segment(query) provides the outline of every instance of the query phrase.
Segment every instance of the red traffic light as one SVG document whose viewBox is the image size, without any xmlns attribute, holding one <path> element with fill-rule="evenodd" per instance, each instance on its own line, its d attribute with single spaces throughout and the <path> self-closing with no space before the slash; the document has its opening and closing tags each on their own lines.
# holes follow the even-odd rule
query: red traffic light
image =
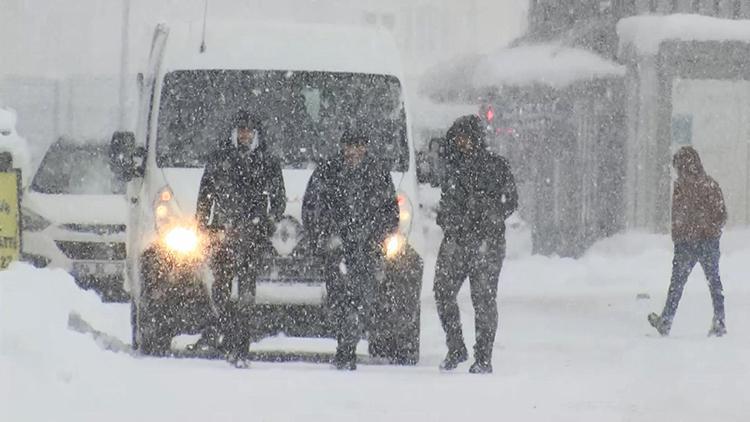
<svg viewBox="0 0 750 422">
<path fill-rule="evenodd" d="M 485 115 L 488 122 L 492 122 L 494 120 L 495 116 L 495 112 L 493 107 L 488 105 Z"/>
</svg>

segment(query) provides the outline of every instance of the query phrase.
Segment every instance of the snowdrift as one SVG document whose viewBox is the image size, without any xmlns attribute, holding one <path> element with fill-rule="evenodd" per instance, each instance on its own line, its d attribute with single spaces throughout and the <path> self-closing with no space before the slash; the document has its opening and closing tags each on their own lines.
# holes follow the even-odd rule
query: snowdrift
<svg viewBox="0 0 750 422">
<path fill-rule="evenodd" d="M 95 294 L 81 291 L 67 274 L 58 270 L 38 270 L 19 263 L 0 273 L 0 380 L 0 407 L 3 421 L 69 420 L 88 421 L 282 420 L 367 421 L 462 420 L 467 414 L 483 419 L 582 421 L 624 420 L 745 421 L 749 408 L 744 394 L 750 386 L 750 337 L 744 334 L 750 331 L 750 247 L 745 243 L 750 231 L 728 232 L 723 241 L 722 274 L 727 298 L 728 336 L 720 339 L 706 338 L 711 316 L 710 300 L 701 270 L 697 268 L 691 276 L 670 338 L 659 338 L 645 320 L 647 312 L 660 310 L 665 297 L 671 265 L 671 244 L 667 236 L 632 233 L 601 241 L 579 260 L 520 255 L 505 262 L 500 285 L 500 327 L 495 348 L 495 375 L 488 376 L 467 375 L 468 363 L 451 374 L 438 373 L 437 366 L 445 350 L 431 292 L 435 249 L 427 254 L 422 320 L 422 359 L 417 367 L 361 366 L 356 373 L 340 373 L 318 363 L 254 363 L 250 370 L 236 370 L 222 361 L 145 358 L 130 355 L 126 346 L 129 341 L 129 305 L 100 303 Z M 468 346 L 473 343 L 473 323 L 467 287 L 459 296 Z M 100 335 L 80 334 L 82 321 L 90 324 Z M 273 339 L 275 347 L 285 342 Z M 332 351 L 334 344 L 322 344 Z"/>
</svg>

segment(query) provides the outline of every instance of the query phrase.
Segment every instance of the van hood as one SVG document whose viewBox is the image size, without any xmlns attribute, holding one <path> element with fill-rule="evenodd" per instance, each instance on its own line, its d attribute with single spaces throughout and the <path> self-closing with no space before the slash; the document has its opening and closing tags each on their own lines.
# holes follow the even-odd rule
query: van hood
<svg viewBox="0 0 750 422">
<path fill-rule="evenodd" d="M 200 168 L 166 168 L 161 170 L 167 185 L 170 187 L 175 196 L 176 203 L 184 217 L 195 216 L 199 187 L 204 170 Z M 301 223 L 301 213 L 303 197 L 309 180 L 313 174 L 313 169 L 284 169 L 282 173 L 286 192 L 287 204 L 285 214 L 293 217 Z M 400 173 L 391 173 L 396 190 L 399 190 L 404 174 Z M 155 186 L 152 201 L 157 193 L 163 186 Z"/>
<path fill-rule="evenodd" d="M 195 215 L 200 182 L 204 171 L 203 169 L 166 168 L 162 171 L 167 184 L 174 194 L 176 203 L 182 213 L 186 217 Z M 303 196 L 313 170 L 285 169 L 283 173 L 287 202 L 285 215 L 289 215 L 300 221 Z M 156 192 L 162 186 L 155 186 Z"/>
<path fill-rule="evenodd" d="M 58 224 L 127 224 L 127 203 L 123 195 L 77 195 L 55 194 L 45 194 L 28 190 L 23 195 L 22 204 L 23 208 L 37 214 L 50 222 Z"/>
</svg>

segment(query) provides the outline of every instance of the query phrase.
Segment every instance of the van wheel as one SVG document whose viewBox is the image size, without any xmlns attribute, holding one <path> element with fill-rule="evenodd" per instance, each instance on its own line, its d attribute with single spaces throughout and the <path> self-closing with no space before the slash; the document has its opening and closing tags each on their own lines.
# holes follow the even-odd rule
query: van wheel
<svg viewBox="0 0 750 422">
<path fill-rule="evenodd" d="M 167 332 L 159 328 L 158 319 L 145 312 L 138 312 L 137 306 L 131 302 L 131 323 L 132 349 L 145 355 L 156 356 L 163 356 L 169 354 L 171 343 L 171 335 Z"/>
<path fill-rule="evenodd" d="M 420 344 L 420 311 L 418 307 L 416 313 L 411 324 L 409 326 L 399 337 L 394 349 L 392 359 L 394 363 L 401 365 L 415 365 L 419 362 Z"/>
<path fill-rule="evenodd" d="M 398 365 L 415 365 L 419 362 L 420 326 L 420 313 L 418 309 L 413 321 L 402 331 L 381 332 L 371 338 L 369 344 L 369 353 L 372 357 L 387 359 L 390 363 Z"/>
<path fill-rule="evenodd" d="M 130 312 L 131 332 L 131 346 L 133 351 L 137 351 L 139 347 L 138 343 L 137 316 L 137 311 L 136 304 L 131 300 Z"/>
<path fill-rule="evenodd" d="M 163 322 L 163 315 L 161 315 L 157 306 L 149 306 L 148 288 L 158 283 L 158 263 L 155 254 L 144 253 L 141 260 L 141 278 L 144 288 L 141 292 L 139 304 L 131 303 L 131 320 L 133 348 L 144 355 L 161 356 L 167 355 L 170 350 L 172 336 Z"/>
<path fill-rule="evenodd" d="M 415 365 L 419 359 L 420 327 L 420 296 L 422 284 L 423 263 L 420 257 L 408 244 L 403 254 L 397 259 L 386 263 L 384 281 L 378 285 L 376 296 L 375 310 L 379 320 L 373 322 L 370 339 L 369 349 L 371 356 L 386 358 L 394 364 L 407 365 Z"/>
</svg>

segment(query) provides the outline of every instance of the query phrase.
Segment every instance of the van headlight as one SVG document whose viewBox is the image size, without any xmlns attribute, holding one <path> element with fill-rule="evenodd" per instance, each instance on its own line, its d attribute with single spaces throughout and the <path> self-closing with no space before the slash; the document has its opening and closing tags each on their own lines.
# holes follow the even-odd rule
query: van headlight
<svg viewBox="0 0 750 422">
<path fill-rule="evenodd" d="M 193 219 L 181 217 L 178 207 L 174 199 L 174 195 L 169 186 L 159 189 L 153 204 L 154 220 L 159 242 L 164 250 L 174 257 L 191 260 L 203 258 L 204 240 Z"/>
<path fill-rule="evenodd" d="M 413 207 L 411 202 L 407 195 L 400 191 L 397 195 L 397 201 L 399 209 L 399 228 L 401 232 L 405 234 L 409 233 L 411 226 L 413 218 Z"/>
<path fill-rule="evenodd" d="M 200 252 L 200 235 L 195 227 L 181 226 L 176 226 L 166 230 L 163 236 L 163 242 L 166 247 L 171 253 L 182 256 L 197 256 Z"/>
<path fill-rule="evenodd" d="M 400 233 L 396 233 L 387 237 L 383 245 L 386 258 L 389 259 L 393 259 L 400 255 L 403 251 L 405 247 L 406 243 L 406 238 Z"/>
<path fill-rule="evenodd" d="M 173 224 L 175 219 L 179 214 L 174 198 L 174 194 L 168 186 L 166 186 L 159 190 L 154 201 L 155 228 L 159 230 L 163 227 Z"/>
</svg>

